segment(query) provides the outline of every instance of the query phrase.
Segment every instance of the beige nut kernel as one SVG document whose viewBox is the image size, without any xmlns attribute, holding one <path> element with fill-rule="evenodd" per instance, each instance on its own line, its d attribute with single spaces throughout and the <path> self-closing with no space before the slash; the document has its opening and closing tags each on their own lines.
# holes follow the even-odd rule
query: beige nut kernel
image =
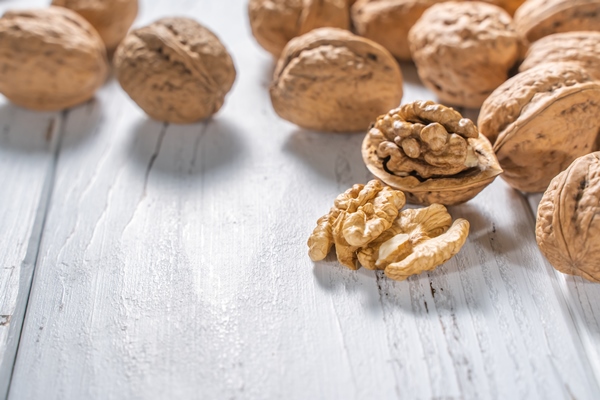
<svg viewBox="0 0 600 400">
<path fill-rule="evenodd" d="M 409 201 L 418 204 L 427 204 L 438 203 L 448 205 L 464 202 L 472 198 L 494 180 L 496 176 L 502 172 L 489 142 L 477 129 L 471 120 L 464 118 L 454 109 L 428 101 L 418 101 L 401 106 L 378 118 L 364 139 L 362 150 L 363 159 L 369 170 L 377 177 L 389 185 L 406 193 Z"/>
<path fill-rule="evenodd" d="M 223 104 L 226 95 L 233 85 L 236 75 L 234 64 L 227 50 L 213 33 L 193 20 L 185 18 L 164 18 L 148 26 L 134 30 L 124 39 L 117 49 L 114 59 L 116 76 L 124 90 L 150 117 L 156 120 L 177 123 L 190 123 L 209 117 L 217 112 Z"/>
<path fill-rule="evenodd" d="M 317 28 L 326 27 L 332 27 L 344 29 L 349 29 L 349 5 L 347 0 L 250 0 L 248 4 L 248 10 L 251 28 L 253 34 L 259 44 L 266 50 L 276 57 L 280 55 L 286 44 L 293 38 Z"/>
<path fill-rule="evenodd" d="M 480 107 L 484 100 L 501 84 L 507 79 L 509 71 L 515 64 L 521 52 L 521 42 L 513 27 L 510 15 L 504 10 L 496 6 L 480 2 L 456 2 L 452 1 L 435 4 L 426 10 L 410 31 L 409 40 L 412 54 L 419 75 L 424 85 L 437 95 L 441 102 L 466 107 Z"/>
<path fill-rule="evenodd" d="M 336 132 L 358 131 L 366 129 L 375 117 L 399 104 L 402 97 L 402 75 L 398 64 L 389 52 L 379 45 L 367 39 L 362 38 L 344 30 L 332 28 L 320 28 L 290 41 L 278 62 L 270 89 L 270 94 L 273 106 L 279 116 L 304 128 L 314 130 Z"/>
<path fill-rule="evenodd" d="M 73 10 L 82 16 L 97 30 L 105 44 L 106 48 L 110 51 L 114 50 L 120 42 L 126 35 L 137 15 L 138 9 L 138 0 L 53 0 L 52 5 L 64 7 Z"/>
<path fill-rule="evenodd" d="M 43 9 L 20 11 L 8 11 L 0 19 L 0 92 L 15 104 L 34 110 L 53 111 L 68 108 L 90 99 L 106 79 L 109 68 L 104 45 L 100 37 L 93 27 L 81 16 L 70 10 L 59 7 L 50 7 Z"/>
<path fill-rule="evenodd" d="M 518 74 L 503 84 L 486 100 L 481 109 L 478 124 L 480 130 L 493 144 L 499 162 L 504 171 L 503 178 L 512 187 L 525 192 L 540 192 L 545 190 L 553 177 L 565 169 L 576 158 L 595 150 L 595 142 L 600 130 L 600 82 L 596 81 L 576 63 L 546 63 Z"/>
<path fill-rule="evenodd" d="M 555 268 L 563 273 L 580 276 L 594 282 L 600 282 L 600 219 L 596 217 L 600 214 L 600 152 L 595 152 L 576 159 L 569 167 L 554 178 L 543 196 L 538 208 L 536 230 L 536 238 L 541 251 Z"/>
</svg>

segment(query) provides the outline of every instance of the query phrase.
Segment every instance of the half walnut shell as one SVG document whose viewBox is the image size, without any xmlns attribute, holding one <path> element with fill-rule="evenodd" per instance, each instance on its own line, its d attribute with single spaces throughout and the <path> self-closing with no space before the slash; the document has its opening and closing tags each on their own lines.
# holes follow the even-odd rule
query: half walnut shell
<svg viewBox="0 0 600 400">
<path fill-rule="evenodd" d="M 377 177 L 389 185 L 405 192 L 408 202 L 427 205 L 434 203 L 449 205 L 460 204 L 473 198 L 495 179 L 502 172 L 489 141 L 479 132 L 471 120 L 464 118 L 454 109 L 428 101 L 417 101 L 393 110 L 377 119 L 363 140 L 362 153 L 363 159 L 368 169 Z"/>
</svg>

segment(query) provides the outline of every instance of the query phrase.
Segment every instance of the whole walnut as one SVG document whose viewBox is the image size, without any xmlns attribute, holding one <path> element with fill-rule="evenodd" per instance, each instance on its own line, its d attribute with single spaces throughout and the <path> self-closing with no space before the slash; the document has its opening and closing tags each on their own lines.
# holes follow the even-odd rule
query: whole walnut
<svg viewBox="0 0 600 400">
<path fill-rule="evenodd" d="M 503 177 L 512 187 L 525 192 L 543 192 L 553 178 L 562 171 L 576 158 L 595 150 L 595 144 L 600 128 L 600 82 L 594 80 L 577 62 L 556 62 L 543 64 L 518 74 L 499 87 L 483 104 L 478 121 L 479 129 L 493 144 L 499 162 L 504 171 Z"/>
<path fill-rule="evenodd" d="M 195 21 L 187 18 L 164 18 L 148 26 L 134 30 L 124 39 L 117 49 L 114 60 L 116 76 L 123 88 L 136 103 L 152 118 L 156 120 L 177 123 L 190 123 L 209 117 L 219 110 L 236 77 L 236 72 L 232 59 L 224 46 L 213 33 Z"/>
<path fill-rule="evenodd" d="M 0 20 L 0 90 L 11 102 L 30 109 L 51 111 L 64 109 L 89 100 L 106 79 L 109 68 L 104 45 L 99 35 L 87 21 L 73 11 L 58 7 L 51 7 L 43 9 L 6 12 Z"/>
<path fill-rule="evenodd" d="M 277 64 L 270 90 L 273 107 L 279 116 L 304 128 L 323 131 L 342 132 L 366 130 L 373 119 L 382 113 L 400 104 L 403 92 L 401 71 L 393 56 L 380 45 L 341 29 L 331 28 L 320 28 L 296 38 L 289 42 Z"/>
<path fill-rule="evenodd" d="M 276 57 L 280 55 L 286 44 L 293 38 L 320 27 L 331 27 L 349 29 L 350 24 L 349 9 L 351 1 L 345 0 L 249 0 L 248 11 L 252 33 L 262 47 Z"/>
<path fill-rule="evenodd" d="M 517 31 L 523 38 L 530 42 L 534 42 L 545 36 L 555 33 L 575 31 L 596 31 L 600 30 L 600 0 L 527 0 L 523 4 L 516 12 L 514 18 L 514 24 Z"/>
<path fill-rule="evenodd" d="M 65 7 L 74 11 L 83 16 L 97 30 L 109 51 L 114 50 L 127 33 L 138 13 L 138 0 L 53 0 L 51 5 Z"/>
<path fill-rule="evenodd" d="M 554 267 L 563 273 L 580 276 L 594 282 L 600 282 L 600 217 L 600 152 L 595 152 L 576 159 L 569 167 L 554 178 L 545 192 L 539 205 L 537 214 L 536 235 L 537 242 L 542 252 Z"/>
<path fill-rule="evenodd" d="M 512 26 L 511 16 L 504 10 L 491 4 L 479 2 L 451 2 L 438 3 L 427 9 L 410 31 L 409 40 L 413 58 L 419 75 L 424 85 L 437 95 L 441 102 L 466 107 L 479 107 L 492 91 L 507 79 L 509 71 L 520 57 L 520 40 Z"/>
</svg>

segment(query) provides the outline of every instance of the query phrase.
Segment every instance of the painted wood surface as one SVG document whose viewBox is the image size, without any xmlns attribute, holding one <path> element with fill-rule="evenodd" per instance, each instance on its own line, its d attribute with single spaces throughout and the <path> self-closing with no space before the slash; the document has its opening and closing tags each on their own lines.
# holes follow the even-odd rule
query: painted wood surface
<svg viewBox="0 0 600 400">
<path fill-rule="evenodd" d="M 190 15 L 213 29 L 232 52 L 239 77 L 222 111 L 210 120 L 184 127 L 150 121 L 111 79 L 93 101 L 60 115 L 38 114 L 12 108 L 0 122 L 14 130 L 37 132 L 40 151 L 35 163 L 18 149 L 0 149 L 1 193 L 21 193 L 9 201 L 2 195 L 1 228 L 13 240 L 30 240 L 45 192 L 48 212 L 42 212 L 35 256 L 35 273 L 10 388 L 9 399 L 152 399 L 175 398 L 222 399 L 444 398 L 461 399 L 592 399 L 600 397 L 597 286 L 554 272 L 534 245 L 534 199 L 518 194 L 499 179 L 472 202 L 450 209 L 454 217 L 465 217 L 472 223 L 469 240 L 459 255 L 435 271 L 397 283 L 376 272 L 344 270 L 331 256 L 316 265 L 309 260 L 305 243 L 318 217 L 327 211 L 336 195 L 353 184 L 371 179 L 360 158 L 361 135 L 336 135 L 304 131 L 278 118 L 271 108 L 267 90 L 274 62 L 250 37 L 244 0 L 200 1 L 145 1 L 136 25 L 141 25 L 166 15 Z M 412 67 L 404 66 L 406 101 L 433 97 L 420 86 Z M 19 272 L 28 247 L 17 257 L 9 251 L 17 246 L 4 239 L 0 245 L 2 266 L 14 264 Z M 49 143 L 43 134 L 54 119 L 61 125 Z M 2 280 L 6 292 L 16 297 L 17 283 Z"/>
</svg>

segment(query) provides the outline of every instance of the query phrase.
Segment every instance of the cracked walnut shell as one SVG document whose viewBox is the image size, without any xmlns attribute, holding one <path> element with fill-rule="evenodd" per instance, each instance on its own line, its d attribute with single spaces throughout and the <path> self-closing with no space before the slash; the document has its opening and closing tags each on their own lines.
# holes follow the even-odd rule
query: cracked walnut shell
<svg viewBox="0 0 600 400">
<path fill-rule="evenodd" d="M 156 120 L 177 123 L 190 123 L 209 117 L 218 111 L 223 104 L 226 95 L 233 85 L 236 75 L 234 64 L 227 50 L 213 33 L 193 20 L 186 18 L 164 18 L 148 26 L 134 30 L 124 39 L 117 49 L 114 59 L 116 75 L 122 87 L 137 104 L 152 118 Z"/>
<path fill-rule="evenodd" d="M 64 109 L 89 100 L 106 79 L 109 70 L 105 47 L 99 35 L 89 23 L 75 12 L 59 7 L 50 7 L 43 9 L 6 12 L 0 20 L 0 91 L 13 103 L 32 110 L 53 111 Z"/>
<path fill-rule="evenodd" d="M 512 187 L 525 192 L 541 192 L 545 190 L 553 177 L 565 169 L 576 158 L 595 150 L 595 144 L 600 128 L 600 82 L 596 81 L 576 63 L 546 63 L 518 74 L 503 84 L 486 100 L 481 109 L 478 125 L 482 133 L 491 140 L 499 162 L 504 171 L 503 178 Z"/>
<path fill-rule="evenodd" d="M 349 29 L 350 24 L 349 17 L 349 5 L 347 0 L 250 0 L 248 4 L 248 10 L 251 28 L 253 34 L 259 44 L 266 50 L 276 57 L 280 55 L 286 44 L 292 39 L 317 28 L 330 27 Z"/>
<path fill-rule="evenodd" d="M 300 126 L 307 129 L 336 132 L 359 131 L 365 129 L 376 116 L 399 104 L 402 97 L 402 76 L 399 66 L 391 54 L 380 45 L 344 30 L 332 28 L 320 28 L 294 39 L 289 42 L 277 64 L 270 90 L 270 95 L 274 109 L 279 116 Z"/>
<path fill-rule="evenodd" d="M 363 160 L 368 168 L 375 176 L 394 188 L 404 191 L 409 201 L 418 204 L 428 204 L 437 203 L 449 205 L 465 202 L 474 197 L 489 184 L 502 172 L 489 142 L 477 129 L 471 120 L 464 118 L 454 109 L 428 101 L 418 101 L 403 106 L 379 117 L 367 134 L 363 142 L 362 151 Z"/>
<path fill-rule="evenodd" d="M 600 221 L 597 217 L 600 213 L 600 152 L 595 152 L 576 159 L 569 167 L 554 178 L 543 196 L 538 208 L 536 228 L 536 238 L 541 251 L 554 267 L 563 273 L 580 276 L 594 282 L 600 282 Z"/>
</svg>

